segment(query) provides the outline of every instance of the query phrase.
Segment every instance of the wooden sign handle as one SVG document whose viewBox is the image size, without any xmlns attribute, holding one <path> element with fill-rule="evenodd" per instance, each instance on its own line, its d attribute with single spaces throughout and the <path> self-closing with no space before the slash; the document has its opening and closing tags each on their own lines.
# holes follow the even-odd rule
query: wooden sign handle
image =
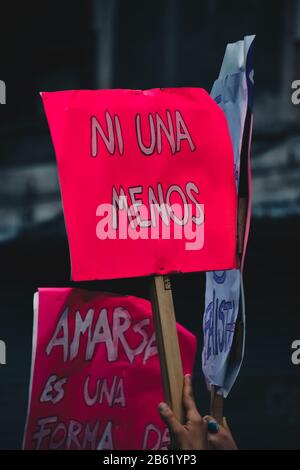
<svg viewBox="0 0 300 470">
<path fill-rule="evenodd" d="M 165 398 L 165 400 L 171 408 L 178 420 L 183 423 L 184 417 L 182 401 L 183 377 L 182 363 L 181 358 L 176 326 L 176 321 L 174 309 L 171 285 L 170 280 L 168 276 L 155 276 L 151 281 L 151 298 L 154 324 L 155 328 L 157 346 L 161 369 Z"/>
<path fill-rule="evenodd" d="M 218 423 L 222 425 L 223 423 L 223 398 L 221 395 L 217 394 L 218 388 L 217 386 L 213 385 L 211 385 L 211 394 L 210 413 L 211 415 Z"/>
</svg>

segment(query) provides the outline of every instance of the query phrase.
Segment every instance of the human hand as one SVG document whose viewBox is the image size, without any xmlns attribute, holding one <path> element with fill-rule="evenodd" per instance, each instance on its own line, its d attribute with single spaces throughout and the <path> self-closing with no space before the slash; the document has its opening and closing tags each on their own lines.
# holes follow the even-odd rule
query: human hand
<svg viewBox="0 0 300 470">
<path fill-rule="evenodd" d="M 202 419 L 207 422 L 208 428 L 208 432 L 207 437 L 210 448 L 214 450 L 238 450 L 237 446 L 232 435 L 228 425 L 225 417 L 223 417 L 223 421 L 222 425 L 215 425 L 215 432 L 209 432 L 210 427 L 208 423 L 211 422 L 215 423 L 215 419 L 210 416 L 206 416 Z"/>
<path fill-rule="evenodd" d="M 186 375 L 184 378 L 183 395 L 183 403 L 186 415 L 186 422 L 183 426 L 175 416 L 173 412 L 166 403 L 160 403 L 158 407 L 161 417 L 170 429 L 172 443 L 172 447 L 181 450 L 208 450 L 207 431 L 207 423 L 201 416 L 197 410 L 193 395 L 192 386 L 192 380 L 191 375 Z"/>
</svg>

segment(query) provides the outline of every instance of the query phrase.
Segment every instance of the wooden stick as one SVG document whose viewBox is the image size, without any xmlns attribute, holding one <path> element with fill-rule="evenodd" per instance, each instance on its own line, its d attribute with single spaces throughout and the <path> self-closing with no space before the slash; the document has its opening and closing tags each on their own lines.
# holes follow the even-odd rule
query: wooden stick
<svg viewBox="0 0 300 470">
<path fill-rule="evenodd" d="M 156 276 L 152 279 L 151 294 L 151 298 L 154 324 L 155 328 L 158 351 L 164 388 L 165 400 L 172 409 L 176 417 L 183 423 L 184 416 L 182 402 L 183 374 L 181 358 L 178 340 L 175 315 L 172 294 L 171 284 L 168 276 Z"/>
<path fill-rule="evenodd" d="M 219 424 L 223 424 L 223 398 L 221 395 L 217 394 L 218 388 L 217 386 L 213 385 L 211 385 L 211 398 L 210 409 L 210 413 Z"/>
</svg>

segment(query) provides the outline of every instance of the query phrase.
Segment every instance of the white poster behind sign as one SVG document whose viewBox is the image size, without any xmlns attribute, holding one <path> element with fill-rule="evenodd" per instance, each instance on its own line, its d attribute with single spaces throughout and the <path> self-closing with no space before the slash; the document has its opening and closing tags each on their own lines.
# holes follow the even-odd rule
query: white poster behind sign
<svg viewBox="0 0 300 470">
<path fill-rule="evenodd" d="M 205 310 L 203 320 L 204 344 L 202 355 L 202 366 L 208 388 L 214 385 L 219 386 L 218 393 L 226 397 L 232 388 L 240 369 L 244 353 L 245 329 L 245 314 L 244 297 L 241 270 L 235 270 L 206 272 Z M 238 192 L 240 169 L 240 160 L 245 121 L 248 108 L 252 113 L 253 77 L 252 52 L 254 36 L 246 36 L 243 40 L 227 45 L 219 76 L 212 88 L 211 95 L 223 110 L 226 116 L 233 144 L 236 186 Z M 250 200 L 247 218 L 248 218 L 247 227 L 249 227 L 250 209 Z M 250 135 L 252 130 L 252 125 L 250 129 Z M 248 140 L 251 142 L 251 135 Z"/>
</svg>

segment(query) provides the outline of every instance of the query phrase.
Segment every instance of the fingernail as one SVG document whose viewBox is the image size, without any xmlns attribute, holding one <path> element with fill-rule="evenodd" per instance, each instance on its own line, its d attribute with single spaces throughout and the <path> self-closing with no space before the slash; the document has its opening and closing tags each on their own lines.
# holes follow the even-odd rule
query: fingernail
<svg viewBox="0 0 300 470">
<path fill-rule="evenodd" d="M 158 408 L 160 412 L 162 412 L 166 410 L 167 408 L 167 404 L 163 402 L 161 402 L 160 404 L 159 402 Z"/>
</svg>

